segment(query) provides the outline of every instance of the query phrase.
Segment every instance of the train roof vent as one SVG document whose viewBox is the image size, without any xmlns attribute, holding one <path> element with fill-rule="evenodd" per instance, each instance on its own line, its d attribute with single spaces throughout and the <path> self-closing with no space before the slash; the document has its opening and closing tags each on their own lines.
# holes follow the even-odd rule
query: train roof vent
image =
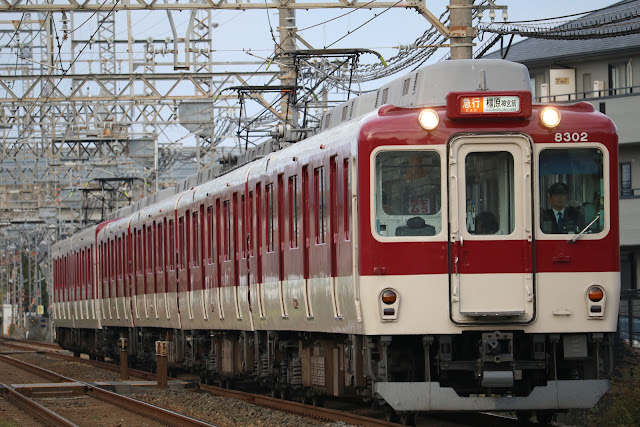
<svg viewBox="0 0 640 427">
<path fill-rule="evenodd" d="M 387 102 L 388 98 L 389 88 L 387 87 L 382 90 L 382 96 L 381 105 L 385 105 Z"/>
<path fill-rule="evenodd" d="M 402 96 L 408 95 L 410 86 L 411 76 L 403 81 L 402 92 Z"/>
</svg>

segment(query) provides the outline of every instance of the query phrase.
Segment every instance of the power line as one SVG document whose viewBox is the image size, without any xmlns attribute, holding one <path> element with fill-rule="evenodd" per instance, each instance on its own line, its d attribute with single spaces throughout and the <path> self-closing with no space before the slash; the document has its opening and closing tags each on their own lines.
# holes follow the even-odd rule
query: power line
<svg viewBox="0 0 640 427">
<path fill-rule="evenodd" d="M 517 35 L 530 38 L 565 40 L 579 40 L 617 37 L 632 34 L 640 33 L 640 6 L 632 6 L 632 7 L 600 9 L 596 12 L 604 12 L 561 24 L 553 23 L 533 25 L 506 23 L 491 23 L 478 25 L 478 30 L 482 32 L 503 35 Z"/>
</svg>

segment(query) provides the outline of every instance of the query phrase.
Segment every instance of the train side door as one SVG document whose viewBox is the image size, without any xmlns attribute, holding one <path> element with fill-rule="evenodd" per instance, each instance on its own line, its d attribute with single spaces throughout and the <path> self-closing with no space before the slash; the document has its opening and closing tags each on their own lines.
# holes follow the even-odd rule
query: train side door
<svg viewBox="0 0 640 427">
<path fill-rule="evenodd" d="M 532 320 L 534 315 L 534 298 L 532 244 L 531 143 L 526 137 L 511 135 L 483 135 L 454 138 L 451 142 L 449 153 L 449 181 L 451 222 L 450 235 L 451 254 L 450 283 L 451 318 L 455 323 L 488 322 L 527 322 Z"/>
</svg>

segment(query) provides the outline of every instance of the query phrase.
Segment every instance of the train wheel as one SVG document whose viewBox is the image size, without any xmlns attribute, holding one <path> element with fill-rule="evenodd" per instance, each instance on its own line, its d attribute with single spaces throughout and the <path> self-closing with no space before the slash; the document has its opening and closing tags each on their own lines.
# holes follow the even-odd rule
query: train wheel
<svg viewBox="0 0 640 427">
<path fill-rule="evenodd" d="M 552 423 L 554 415 L 553 411 L 543 410 L 545 411 L 536 411 L 536 419 L 538 424 L 546 425 L 550 425 Z"/>
<path fill-rule="evenodd" d="M 74 351 L 73 353 L 74 357 L 79 358 L 81 354 L 82 353 L 78 351 Z"/>
<path fill-rule="evenodd" d="M 397 415 L 394 409 L 389 406 L 385 404 L 384 410 L 385 416 L 385 420 L 388 422 L 395 422 L 397 419 Z"/>
<path fill-rule="evenodd" d="M 282 400 L 286 400 L 288 399 L 287 392 L 285 389 L 281 389 L 279 394 L 279 398 Z"/>
<path fill-rule="evenodd" d="M 416 414 L 414 413 L 403 413 L 399 415 L 399 423 L 405 426 L 415 426 L 416 424 Z"/>
<path fill-rule="evenodd" d="M 516 411 L 516 415 L 517 419 L 520 424 L 529 424 L 532 416 L 532 412 L 530 411 Z"/>
</svg>

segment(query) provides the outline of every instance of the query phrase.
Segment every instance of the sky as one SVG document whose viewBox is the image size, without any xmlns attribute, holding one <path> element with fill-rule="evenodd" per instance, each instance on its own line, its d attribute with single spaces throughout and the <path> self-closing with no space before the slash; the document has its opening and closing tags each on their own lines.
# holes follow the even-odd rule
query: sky
<svg viewBox="0 0 640 427">
<path fill-rule="evenodd" d="M 330 47 L 337 48 L 368 48 L 378 51 L 387 59 L 398 53 L 397 46 L 410 44 L 432 26 L 426 19 L 413 10 L 395 9 L 384 12 L 384 9 L 360 10 L 344 16 L 347 10 L 326 10 L 296 11 L 298 34 L 316 48 Z M 267 55 L 272 51 L 274 43 L 269 32 L 271 27 L 276 32 L 278 20 L 278 11 L 218 12 L 214 13 L 213 20 L 220 24 L 213 32 L 220 35 L 214 43 L 220 50 L 217 57 L 236 57 L 238 50 L 251 48 L 256 54 Z M 612 0 L 587 0 L 578 2 L 566 0 L 502 0 L 495 3 L 508 6 L 508 21 L 547 18 L 596 9 L 613 4 Z M 430 11 L 438 17 L 445 11 L 448 0 L 427 0 L 426 4 Z M 449 49 L 443 48 L 434 56 L 433 61 L 440 59 Z M 343 16 L 330 22 L 308 29 L 307 28 L 339 16 Z M 489 21 L 488 13 L 484 13 L 484 23 Z M 502 21 L 501 13 L 497 13 L 496 21 Z M 374 17 L 374 19 L 360 28 L 357 27 Z M 332 45 L 337 40 L 345 36 L 349 31 L 351 34 Z M 224 54 L 225 49 L 231 50 Z M 239 54 L 247 58 L 246 54 Z"/>
<path fill-rule="evenodd" d="M 317 9 L 296 11 L 296 25 L 299 35 L 315 48 L 365 48 L 377 51 L 387 60 L 398 54 L 400 45 L 409 45 L 430 28 L 431 24 L 414 10 L 395 8 L 390 10 L 380 9 Z M 278 35 L 278 10 L 262 10 L 240 11 L 223 10 L 212 12 L 211 21 L 215 27 L 211 32 L 215 53 L 211 56 L 215 62 L 238 62 L 255 61 L 264 63 L 263 70 L 268 62 L 263 59 L 272 56 Z M 508 21 L 548 18 L 601 8 L 616 3 L 611 0 L 584 0 L 580 1 L 560 0 L 494 0 L 496 4 L 508 6 Z M 131 14 L 134 37 L 138 39 L 170 39 L 172 35 L 167 13 L 160 11 L 136 11 Z M 89 13 L 74 13 L 74 27 L 78 29 L 69 37 L 78 40 L 86 40 L 98 29 L 98 20 Z M 189 11 L 171 12 L 180 36 L 184 36 L 189 20 Z M 117 12 L 116 17 L 116 40 L 127 39 L 126 12 Z M 449 0 L 426 0 L 427 8 L 438 18 L 446 10 Z M 15 53 L 0 43 L 0 64 L 10 64 L 15 61 Z M 1 16 L 5 23 L 0 23 L 0 29 L 11 28 L 10 19 L 20 19 L 20 14 L 6 13 Z M 448 48 L 440 48 L 428 62 L 436 62 L 448 53 Z M 99 58 L 97 46 L 84 50 L 85 57 Z M 216 66 L 216 71 L 229 71 L 239 68 L 234 64 Z M 72 57 L 68 39 L 62 53 L 67 56 L 67 64 Z M 378 62 L 374 55 L 362 55 L 361 62 Z M 496 15 L 496 21 L 502 22 L 502 15 L 499 11 Z M 56 13 L 53 18 L 59 22 L 62 14 Z M 126 51 L 126 44 L 119 44 L 119 50 Z M 93 61 L 94 71 L 98 71 L 98 61 Z M 490 15 L 486 12 L 483 21 L 488 23 Z M 246 2 L 257 3 L 261 0 L 242 0 Z M 172 61 L 171 55 L 167 54 L 165 61 Z M 126 52 L 121 52 L 119 56 L 127 58 Z M 304 0 L 308 2 L 320 2 L 324 0 Z M 143 45 L 139 44 L 136 49 L 143 49 Z M 340 0 L 331 0 L 335 5 Z M 483 42 L 476 39 L 478 46 Z M 125 63 L 123 72 L 128 71 Z M 108 4 L 113 0 L 105 0 Z M 262 0 L 270 2 L 278 0 Z M 58 30 L 62 27 L 58 22 Z M 226 0 L 231 3 L 236 0 Z"/>
</svg>

